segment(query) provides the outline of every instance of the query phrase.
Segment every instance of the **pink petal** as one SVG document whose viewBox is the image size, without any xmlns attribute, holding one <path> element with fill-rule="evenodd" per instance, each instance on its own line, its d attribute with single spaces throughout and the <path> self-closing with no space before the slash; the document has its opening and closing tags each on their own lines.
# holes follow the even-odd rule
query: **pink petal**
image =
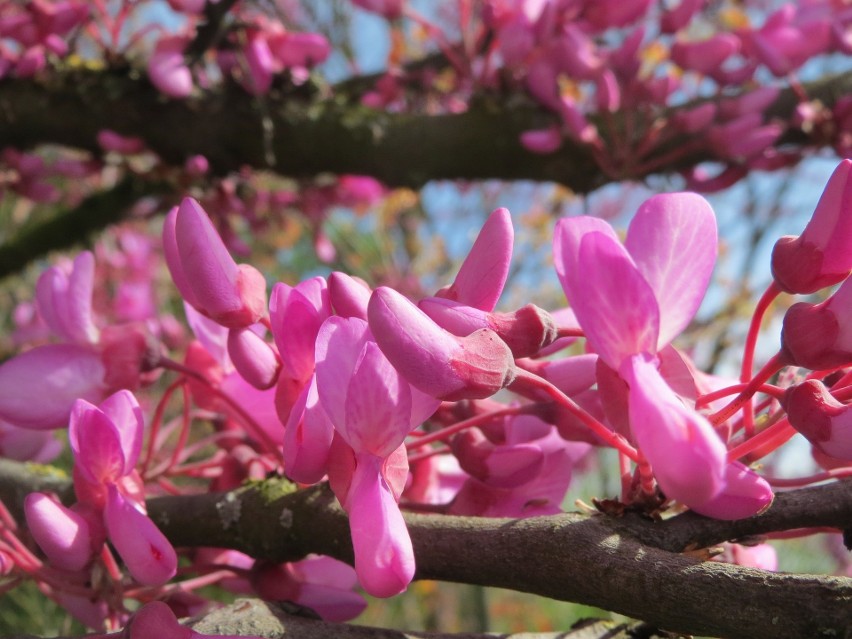
<svg viewBox="0 0 852 639">
<path fill-rule="evenodd" d="M 93 253 L 86 251 L 81 253 L 75 258 L 73 268 L 68 281 L 67 300 L 65 306 L 67 314 L 65 322 L 69 334 L 73 336 L 73 342 L 94 344 L 98 338 L 98 331 L 94 324 L 92 316 L 92 298 L 95 275 L 95 262 Z"/>
<path fill-rule="evenodd" d="M 174 239 L 167 237 L 168 224 L 164 231 L 164 243 L 167 247 L 173 242 L 176 247 L 179 264 L 176 282 L 183 295 L 182 286 L 187 285 L 192 294 L 187 300 L 200 311 L 228 328 L 243 328 L 258 321 L 266 311 L 265 282 L 263 276 L 252 267 L 235 263 L 206 213 L 194 199 L 184 198 L 174 219 Z"/>
<path fill-rule="evenodd" d="M 445 298 L 439 297 L 428 297 L 418 301 L 418 307 L 442 328 L 457 336 L 466 336 L 481 328 L 489 328 L 489 312 Z"/>
<path fill-rule="evenodd" d="M 315 344 L 320 325 L 330 316 L 330 309 L 328 289 L 323 278 L 314 278 L 300 283 L 296 288 L 279 283 L 275 285 L 270 302 L 270 318 L 272 331 L 282 362 L 282 368 L 293 379 L 306 379 L 314 372 Z"/>
<path fill-rule="evenodd" d="M 328 471 L 328 457 L 335 430 L 319 401 L 316 385 L 316 377 L 312 376 L 310 382 L 303 390 L 292 409 L 285 430 L 283 449 L 286 475 L 291 479 L 301 483 L 312 484 L 321 481 Z"/>
<path fill-rule="evenodd" d="M 735 35 L 728 33 L 721 33 L 700 41 L 678 41 L 671 47 L 671 59 L 683 69 L 690 70 L 705 74 L 718 70 L 727 58 L 739 50 L 739 40 Z"/>
<path fill-rule="evenodd" d="M 667 497 L 680 501 L 691 507 L 706 503 L 723 491 L 727 466 L 725 445 L 707 420 L 696 412 L 683 405 L 659 374 L 653 361 L 644 356 L 634 356 L 625 361 L 619 372 L 629 385 L 629 413 L 631 430 L 640 449 L 650 463 L 661 488 Z"/>
<path fill-rule="evenodd" d="M 157 44 L 148 62 L 148 72 L 150 80 L 158 90 L 170 97 L 178 99 L 188 97 L 193 91 L 193 79 L 190 69 L 185 65 L 183 50 L 188 41 L 182 37 L 167 37 L 161 39 Z"/>
<path fill-rule="evenodd" d="M 343 317 L 356 317 L 367 320 L 367 307 L 372 290 L 365 283 L 342 272 L 334 272 L 330 274 L 328 282 L 330 299 L 336 315 Z"/>
<path fill-rule="evenodd" d="M 141 512 L 118 491 L 114 484 L 109 484 L 108 489 L 108 496 L 104 512 L 105 521 L 110 540 L 125 563 L 134 579 L 144 585 L 160 585 L 166 582 L 176 574 L 177 564 L 177 556 L 172 546 L 150 519 Z"/>
<path fill-rule="evenodd" d="M 348 384 L 345 408 L 347 419 L 345 430 L 338 429 L 356 453 L 367 452 L 380 457 L 388 456 L 402 443 L 409 432 L 412 406 L 410 387 L 382 353 L 376 342 L 368 341 L 364 346 Z"/>
<path fill-rule="evenodd" d="M 266 39 L 260 36 L 251 37 L 243 52 L 248 70 L 247 76 L 242 84 L 252 95 L 262 95 L 268 92 L 271 85 L 275 65 Z"/>
<path fill-rule="evenodd" d="M 640 271 L 653 290 L 660 309 L 660 324 L 657 348 L 661 349 L 685 328 L 698 309 L 710 280 L 715 263 L 718 243 L 715 216 L 708 202 L 702 196 L 692 193 L 674 193 L 654 196 L 643 203 L 630 225 L 625 244 Z"/>
<path fill-rule="evenodd" d="M 105 391 L 103 380 L 105 372 L 100 356 L 90 348 L 69 344 L 41 346 L 25 352 L 0 365 L 0 418 L 20 427 L 39 429 L 49 429 L 63 427 L 68 424 L 68 417 L 72 406 L 77 397 L 99 402 Z"/>
<path fill-rule="evenodd" d="M 527 443 L 496 446 L 487 440 L 480 429 L 473 428 L 457 435 L 452 442 L 453 453 L 458 459 L 462 469 L 490 486 L 501 488 L 513 488 L 524 484 L 535 478 L 541 471 L 544 460 L 543 451 L 536 445 Z"/>
<path fill-rule="evenodd" d="M 93 554 L 93 545 L 88 523 L 81 515 L 65 507 L 54 498 L 42 493 L 31 493 L 25 497 L 24 506 L 28 527 L 39 546 L 54 566 L 65 570 L 76 571 L 81 570 L 91 561 Z"/>
<path fill-rule="evenodd" d="M 362 613 L 367 608 L 367 601 L 359 594 L 349 589 L 342 589 L 337 587 L 310 583 L 304 583 L 301 587 L 297 596 L 294 601 L 309 608 L 317 613 L 323 619 L 330 622 L 343 622 L 353 619 Z"/>
<path fill-rule="evenodd" d="M 116 426 L 108 416 L 97 407 L 81 399 L 76 401 L 71 412 L 69 431 L 69 440 L 75 459 L 75 468 L 89 481 L 96 484 L 116 481 L 127 473 L 125 469 L 126 459 L 120 435 Z"/>
<path fill-rule="evenodd" d="M 415 562 L 411 540 L 401 513 L 392 493 L 379 471 L 382 459 L 368 455 L 359 455 L 347 502 L 351 535 L 355 556 L 355 569 L 359 579 L 366 592 L 377 597 L 390 597 L 404 591 L 414 576 Z"/>
<path fill-rule="evenodd" d="M 120 446 L 123 454 L 124 462 L 122 474 L 128 474 L 133 470 L 138 460 L 141 449 L 144 430 L 144 418 L 140 407 L 133 393 L 127 390 L 121 390 L 109 397 L 100 404 L 99 408 L 111 421 L 119 437 Z"/>
<path fill-rule="evenodd" d="M 770 506 L 774 498 L 772 490 L 768 483 L 761 477 L 739 462 L 731 462 L 725 469 L 725 484 L 721 492 L 709 501 L 695 505 L 689 504 L 693 510 L 708 517 L 724 520 L 733 520 L 746 518 L 761 513 Z"/>
<path fill-rule="evenodd" d="M 558 221 L 554 230 L 553 251 L 555 268 L 568 300 L 581 296 L 585 274 L 581 269 L 579 259 L 580 243 L 585 235 L 592 232 L 605 233 L 617 241 L 617 236 L 611 226 L 604 220 L 588 216 L 577 216 L 579 217 L 564 218 Z"/>
<path fill-rule="evenodd" d="M 510 212 L 503 207 L 493 211 L 485 223 L 451 286 L 439 292 L 440 296 L 486 311 L 493 310 L 501 294 L 508 275 L 511 259 L 514 236 Z"/>
<path fill-rule="evenodd" d="M 464 388 L 464 382 L 455 375 L 450 367 L 450 360 L 460 349 L 458 342 L 447 332 L 442 329 L 410 301 L 394 290 L 386 287 L 380 287 L 373 292 L 368 307 L 368 313 L 370 328 L 383 352 L 410 384 L 428 394 L 438 398 Z"/>
<path fill-rule="evenodd" d="M 268 343 L 249 327 L 242 329 L 230 329 L 228 337 L 228 353 L 237 372 L 250 384 L 261 391 L 270 388 L 276 383 L 281 364 L 278 356 Z"/>
<path fill-rule="evenodd" d="M 654 353 L 658 342 L 659 308 L 653 291 L 621 244 L 604 233 L 593 232 L 584 235 L 580 247 L 578 263 L 584 278 L 579 285 L 578 296 L 570 300 L 590 345 L 610 367 L 617 369 L 625 358 L 640 352 Z"/>
<path fill-rule="evenodd" d="M 75 260 L 70 276 L 58 267 L 53 267 L 42 273 L 38 281 L 36 291 L 39 311 L 45 321 L 56 334 L 68 341 L 83 344 L 94 344 L 98 338 L 98 331 L 93 322 L 91 305 L 94 276 L 94 256 L 89 252 L 82 252 Z"/>
<path fill-rule="evenodd" d="M 364 346 L 371 334 L 367 323 L 356 318 L 345 318 L 331 317 L 323 323 L 316 340 L 316 369 L 317 387 L 322 405 L 334 425 L 341 433 L 345 432 L 347 423 L 346 404 L 350 380 Z"/>
<path fill-rule="evenodd" d="M 182 260 L 178 246 L 176 226 L 178 211 L 178 207 L 173 207 L 166 216 L 163 228 L 163 244 L 164 256 L 173 281 L 184 300 L 195 309 L 201 309 L 202 305 L 197 297 L 183 268 Z"/>
<path fill-rule="evenodd" d="M 127 639 L 192 639 L 200 636 L 189 628 L 179 624 L 174 613 L 166 603 L 159 601 L 151 601 L 138 610 L 130 619 L 121 636 Z"/>
</svg>

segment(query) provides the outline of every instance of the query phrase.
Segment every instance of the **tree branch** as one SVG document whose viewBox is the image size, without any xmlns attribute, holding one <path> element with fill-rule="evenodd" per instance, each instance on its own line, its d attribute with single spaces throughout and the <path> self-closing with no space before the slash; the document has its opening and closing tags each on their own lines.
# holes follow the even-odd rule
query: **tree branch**
<svg viewBox="0 0 852 639">
<path fill-rule="evenodd" d="M 141 179 L 132 175 L 128 175 L 109 189 L 91 195 L 72 208 L 58 213 L 47 220 L 29 224 L 15 236 L 0 246 L 0 279 L 18 272 L 31 262 L 53 250 L 65 249 L 84 240 L 91 234 L 126 218 L 132 207 L 140 198 L 164 192 L 166 188 L 163 184 Z"/>
<path fill-rule="evenodd" d="M 644 174 L 609 176 L 601 170 L 588 147 L 569 141 L 557 152 L 543 156 L 526 151 L 517 140 L 521 132 L 553 123 L 553 116 L 521 96 L 483 96 L 472 102 L 468 111 L 460 114 L 430 115 L 379 112 L 338 99 L 278 89 L 263 98 L 266 107 L 234 85 L 184 101 L 169 100 L 157 92 L 146 79 L 120 69 L 101 71 L 60 69 L 43 79 L 6 79 L 0 82 L 0 140 L 23 149 L 42 143 L 54 143 L 96 151 L 96 132 L 107 127 L 123 134 L 139 136 L 168 163 L 180 166 L 190 154 L 203 153 L 217 173 L 223 174 L 246 165 L 297 177 L 314 176 L 322 172 L 370 174 L 389 185 L 417 187 L 435 179 L 466 179 L 543 180 L 559 182 L 578 192 L 587 192 L 615 179 L 642 178 Z M 829 106 L 852 87 L 852 71 L 804 87 L 807 94 Z M 792 90 L 784 90 L 768 113 L 789 121 L 796 102 Z M 696 151 L 669 165 L 656 169 L 660 172 L 683 168 L 711 158 L 706 151 Z M 264 131 L 271 129 L 274 166 L 269 166 Z M 782 143 L 808 144 L 803 135 L 788 135 Z M 675 137 L 658 152 L 684 143 Z"/>
<path fill-rule="evenodd" d="M 418 565 L 417 577 L 507 588 L 605 608 L 675 631 L 713 636 L 753 638 L 841 636 L 852 624 L 852 578 L 775 573 L 697 559 L 693 554 L 680 551 L 735 538 L 812 525 L 845 527 L 852 518 L 852 482 L 842 482 L 780 494 L 766 513 L 738 522 L 721 522 L 687 514 L 659 524 L 634 514 L 620 518 L 572 513 L 520 520 L 405 514 Z M 309 553 L 325 554 L 352 563 L 353 555 L 346 516 L 325 484 L 300 490 L 285 480 L 266 480 L 228 493 L 159 497 L 148 500 L 149 515 L 177 547 L 211 546 L 232 548 L 273 562 L 295 560 Z M 0 461 L 0 487 L 11 463 Z"/>
</svg>

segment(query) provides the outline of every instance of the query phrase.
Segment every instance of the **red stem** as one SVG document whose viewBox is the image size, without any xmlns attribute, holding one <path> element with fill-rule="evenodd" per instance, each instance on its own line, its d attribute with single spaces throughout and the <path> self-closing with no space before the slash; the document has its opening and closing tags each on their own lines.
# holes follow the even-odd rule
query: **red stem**
<svg viewBox="0 0 852 639">
<path fill-rule="evenodd" d="M 555 386 L 546 380 L 522 369 L 516 368 L 517 374 L 515 380 L 508 386 L 509 390 L 514 390 L 518 387 L 542 391 L 549 395 L 554 401 L 575 416 L 605 443 L 619 451 L 638 464 L 640 458 L 636 449 L 623 437 L 608 428 L 583 409 Z"/>
<path fill-rule="evenodd" d="M 757 304 L 754 311 L 747 335 L 743 353 L 740 381 L 745 383 L 751 378 L 756 344 L 762 321 L 769 307 L 782 291 L 778 285 L 773 281 L 764 292 Z M 744 407 L 743 423 L 746 435 L 750 436 L 754 434 L 754 410 L 751 402 L 747 402 Z"/>
<path fill-rule="evenodd" d="M 731 417 L 744 406 L 769 378 L 786 365 L 786 364 L 779 352 L 771 358 L 751 381 L 747 384 L 745 389 L 729 404 L 714 415 L 709 417 L 709 421 L 716 427 Z"/>
</svg>

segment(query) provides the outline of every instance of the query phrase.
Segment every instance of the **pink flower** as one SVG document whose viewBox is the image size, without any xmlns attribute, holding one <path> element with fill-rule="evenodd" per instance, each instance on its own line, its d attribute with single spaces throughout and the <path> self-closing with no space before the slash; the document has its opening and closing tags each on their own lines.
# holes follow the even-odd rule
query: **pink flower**
<svg viewBox="0 0 852 639">
<path fill-rule="evenodd" d="M 476 434 L 464 436 L 453 442 L 454 452 L 460 455 L 461 465 L 470 475 L 453 499 L 449 511 L 453 514 L 499 517 L 526 517 L 559 513 L 575 466 L 592 449 L 588 443 L 568 442 L 561 438 L 554 427 L 533 416 L 521 415 L 506 419 L 488 429 L 488 440 Z"/>
<path fill-rule="evenodd" d="M 693 193 L 654 196 L 643 204 L 630 224 L 624 247 L 606 222 L 590 217 L 565 218 L 558 223 L 553 245 L 557 272 L 591 348 L 600 355 L 598 382 L 609 387 L 626 385 L 630 433 L 652 467 L 663 493 L 700 511 L 719 517 L 743 516 L 741 506 L 753 507 L 751 514 L 769 503 L 752 488 L 772 494 L 763 479 L 751 486 L 751 477 L 743 475 L 726 462 L 726 446 L 705 418 L 684 405 L 660 374 L 658 354 L 688 323 L 698 308 L 711 275 L 716 255 L 716 227 L 713 213 L 706 201 Z M 614 391 L 611 403 L 620 394 Z"/>
<path fill-rule="evenodd" d="M 245 328 L 259 321 L 266 313 L 266 284 L 262 274 L 253 267 L 245 264 L 237 265 L 231 257 L 209 218 L 199 204 L 191 198 L 185 198 L 179 207 L 173 208 L 167 216 L 164 224 L 163 237 L 165 257 L 174 281 L 183 298 L 197 310 L 217 322 L 229 328 Z"/>
<path fill-rule="evenodd" d="M 836 400 L 822 382 L 815 380 L 807 380 L 788 389 L 784 402 L 790 424 L 810 441 L 816 449 L 831 457 L 846 460 L 852 460 L 852 413 L 849 406 Z"/>
<path fill-rule="evenodd" d="M 158 41 L 152 54 L 148 61 L 148 74 L 151 81 L 157 89 L 167 96 L 178 99 L 187 98 L 192 92 L 194 83 L 191 71 L 184 61 L 184 50 L 190 40 L 183 36 L 168 36 L 162 38 Z"/>
<path fill-rule="evenodd" d="M 842 281 L 852 272 L 852 181 L 850 175 L 852 160 L 846 159 L 838 165 L 827 184 L 812 216 L 801 236 L 785 236 L 777 241 L 772 254 L 772 271 L 775 281 L 781 289 L 789 293 L 808 294 Z"/>
<path fill-rule="evenodd" d="M 366 591 L 375 596 L 388 597 L 403 591 L 414 575 L 414 558 L 410 538 L 397 503 L 403 487 L 398 480 L 405 478 L 398 471 L 392 474 L 387 461 L 401 453 L 405 461 L 402 444 L 408 433 L 433 413 L 440 403 L 412 388 L 384 356 L 373 339 L 366 322 L 360 319 L 331 317 L 323 325 L 317 338 L 317 389 L 320 402 L 339 436 L 351 450 L 354 465 L 348 471 L 335 464 L 338 477 L 331 485 L 349 516 L 356 572 Z"/>
<path fill-rule="evenodd" d="M 820 53 L 828 51 L 832 43 L 832 34 L 829 21 L 822 19 L 807 19 L 794 4 L 788 3 L 769 16 L 760 30 L 746 31 L 742 33 L 744 48 L 751 55 L 767 66 L 772 73 L 779 77 L 796 70 L 810 58 Z"/>
<path fill-rule="evenodd" d="M 82 344 L 95 344 L 99 338 L 99 332 L 93 321 L 91 304 L 94 281 L 95 260 L 93 254 L 87 251 L 76 256 L 70 273 L 63 269 L 55 266 L 44 271 L 37 282 L 36 295 L 39 311 L 44 320 L 54 333 L 68 342 Z"/>
<path fill-rule="evenodd" d="M 79 399 L 72 410 L 69 439 L 75 459 L 75 489 L 80 502 L 102 513 L 103 521 L 110 539 L 135 579 L 145 585 L 157 585 L 169 580 L 176 573 L 177 557 L 171 545 L 146 515 L 139 478 L 134 469 L 140 453 L 144 424 L 141 410 L 133 394 L 128 391 L 120 391 L 108 398 L 98 407 Z"/>
</svg>

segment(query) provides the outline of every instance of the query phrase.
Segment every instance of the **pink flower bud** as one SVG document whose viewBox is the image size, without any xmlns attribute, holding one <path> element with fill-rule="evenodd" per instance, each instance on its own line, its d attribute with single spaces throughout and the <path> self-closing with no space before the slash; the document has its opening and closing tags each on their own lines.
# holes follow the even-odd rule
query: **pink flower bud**
<svg viewBox="0 0 852 639">
<path fill-rule="evenodd" d="M 188 40 L 182 36 L 169 36 L 159 40 L 148 62 L 148 72 L 150 80 L 158 90 L 170 97 L 179 99 L 188 97 L 193 91 L 193 80 L 191 72 L 184 62 L 183 52 Z"/>
<path fill-rule="evenodd" d="M 84 517 L 59 503 L 55 498 L 42 493 L 31 493 L 25 497 L 24 505 L 28 528 L 38 544 L 53 565 L 64 570 L 77 571 L 85 567 L 92 560 L 94 545 L 88 523 Z"/>
<path fill-rule="evenodd" d="M 703 74 L 707 74 L 718 69 L 723 64 L 725 60 L 737 51 L 739 47 L 739 40 L 735 35 L 728 33 L 722 33 L 701 41 L 677 41 L 671 48 L 671 59 L 683 69 L 695 71 Z"/>
<path fill-rule="evenodd" d="M 847 159 L 842 161 L 834 171 L 825 188 L 811 219 L 800 237 L 785 236 L 778 240 L 772 252 L 772 273 L 777 284 L 785 291 L 791 293 L 808 294 L 842 281 L 847 277 L 852 269 L 852 196 L 852 181 L 850 175 L 852 160 Z"/>
<path fill-rule="evenodd" d="M 329 296 L 335 314 L 345 318 L 354 317 L 367 320 L 367 308 L 372 291 L 366 283 L 341 272 L 332 272 L 328 278 Z"/>
<path fill-rule="evenodd" d="M 388 20 L 392 20 L 397 19 L 402 16 L 404 0 L 352 0 L 353 4 L 367 11 L 376 13 L 381 15 Z"/>
<path fill-rule="evenodd" d="M 194 199 L 185 197 L 179 208 L 172 209 L 164 223 L 163 238 L 165 257 L 174 281 L 183 298 L 197 310 L 227 328 L 244 328 L 259 321 L 266 314 L 266 284 L 262 274 L 253 267 L 245 264 L 237 265 L 234 261 L 206 213 Z"/>
<path fill-rule="evenodd" d="M 93 321 L 91 304 L 94 283 L 95 263 L 93 254 L 87 251 L 77 255 L 70 271 L 57 267 L 52 267 L 43 272 L 37 281 L 36 291 L 39 313 L 54 333 L 67 341 L 82 344 L 95 344 L 98 340 L 99 332 Z"/>
<path fill-rule="evenodd" d="M 277 354 L 268 343 L 250 328 L 243 329 L 230 329 L 228 336 L 228 353 L 235 368 L 246 381 L 257 389 L 264 390 L 270 388 L 276 383 L 281 366 L 280 360 Z"/>
<path fill-rule="evenodd" d="M 833 368 L 852 362 L 852 284 L 848 278 L 841 287 L 827 300 L 819 304 L 799 303 L 789 308 L 784 317 L 781 338 L 781 353 L 787 363 L 813 370 L 821 370 Z"/>
<path fill-rule="evenodd" d="M 815 380 L 808 380 L 787 390 L 784 402 L 790 424 L 810 441 L 817 449 L 830 457 L 852 461 L 852 413 L 849 406 L 843 404 L 834 398 L 822 382 Z"/>
<path fill-rule="evenodd" d="M 533 153 L 548 154 L 555 152 L 562 146 L 562 137 L 558 127 L 550 127 L 545 129 L 538 129 L 525 131 L 520 136 L 520 142 L 522 146 Z"/>
<path fill-rule="evenodd" d="M 129 155 L 141 152 L 145 147 L 144 141 L 138 137 L 124 136 L 114 131 L 108 129 L 104 129 L 98 132 L 96 139 L 99 146 L 105 151 L 118 153 L 124 155 Z"/>
<path fill-rule="evenodd" d="M 514 361 L 508 346 L 491 329 L 481 329 L 464 338 L 456 338 L 436 324 L 409 300 L 389 287 L 379 287 L 372 295 L 368 308 L 368 316 L 371 330 L 382 351 L 395 368 L 415 387 L 433 397 L 449 401 L 489 397 L 510 383 L 515 378 Z"/>
</svg>

